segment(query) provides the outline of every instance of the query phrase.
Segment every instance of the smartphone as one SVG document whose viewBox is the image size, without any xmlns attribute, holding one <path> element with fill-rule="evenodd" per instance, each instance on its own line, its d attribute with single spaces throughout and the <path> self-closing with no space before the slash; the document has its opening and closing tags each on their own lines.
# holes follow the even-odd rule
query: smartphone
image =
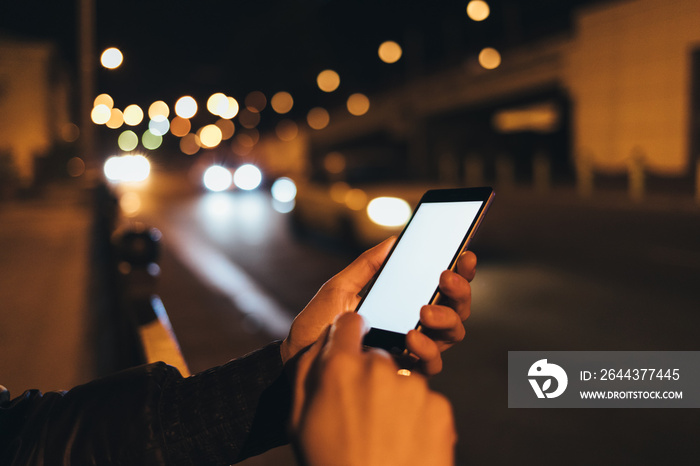
<svg viewBox="0 0 700 466">
<path fill-rule="evenodd" d="M 440 298 L 438 287 L 440 274 L 445 270 L 454 268 L 460 254 L 466 249 L 481 223 L 494 197 L 494 193 L 491 187 L 430 190 L 424 194 L 414 211 L 411 218 L 395 243 L 387 258 L 371 283 L 365 289 L 361 300 L 356 309 L 370 328 L 364 339 L 365 346 L 384 348 L 393 353 L 401 353 L 405 348 L 405 336 L 412 329 L 420 329 L 419 315 L 422 305 L 437 303 Z"/>
</svg>

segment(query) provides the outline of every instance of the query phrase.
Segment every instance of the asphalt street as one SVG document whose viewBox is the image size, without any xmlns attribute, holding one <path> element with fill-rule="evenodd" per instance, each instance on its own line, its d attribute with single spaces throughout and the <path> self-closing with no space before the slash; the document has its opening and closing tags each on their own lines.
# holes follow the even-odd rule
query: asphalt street
<svg viewBox="0 0 700 466">
<path fill-rule="evenodd" d="M 565 189 L 544 197 L 524 190 L 500 194 L 473 246 L 480 260 L 473 286 L 472 315 L 466 324 L 468 338 L 444 354 L 445 370 L 430 383 L 452 401 L 460 439 L 457 449 L 457 464 L 695 464 L 698 456 L 696 409 L 514 409 L 507 406 L 507 351 L 540 350 L 697 350 L 698 307 L 697 284 L 700 277 L 700 211 L 690 198 L 655 197 L 633 205 L 619 193 L 601 194 L 590 200 L 580 200 Z M 358 252 L 338 247 L 326 241 L 298 243 L 289 233 L 286 215 L 271 210 L 268 194 L 235 192 L 212 196 L 190 188 L 181 180 L 156 173 L 154 183 L 140 189 L 141 212 L 125 222 L 144 221 L 164 231 L 159 290 L 191 370 L 199 371 L 241 355 L 283 335 L 291 318 L 304 306 L 323 282 L 351 261 Z M 27 388 L 65 389 L 93 378 L 88 330 L 91 316 L 85 302 L 89 216 L 84 192 L 74 187 L 58 187 L 35 199 L 5 203 L 0 211 L 2 318 L 0 329 L 0 382 L 16 394 Z M 291 449 L 282 447 L 245 462 L 250 465 L 293 464 Z"/>
</svg>

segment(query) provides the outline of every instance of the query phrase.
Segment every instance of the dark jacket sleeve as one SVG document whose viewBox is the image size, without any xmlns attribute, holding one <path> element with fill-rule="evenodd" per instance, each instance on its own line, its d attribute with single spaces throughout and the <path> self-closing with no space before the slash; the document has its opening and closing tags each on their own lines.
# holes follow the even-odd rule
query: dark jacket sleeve
<svg viewBox="0 0 700 466">
<path fill-rule="evenodd" d="M 0 398 L 0 464 L 11 466 L 40 465 L 46 466 L 133 465 L 228 465 L 287 442 L 286 427 L 290 406 L 290 391 L 279 353 L 279 343 L 275 343 L 243 357 L 184 379 L 176 369 L 163 363 L 151 364 L 130 369 L 77 387 L 67 392 L 53 392 L 42 395 L 38 390 L 30 390 L 13 400 Z"/>
</svg>

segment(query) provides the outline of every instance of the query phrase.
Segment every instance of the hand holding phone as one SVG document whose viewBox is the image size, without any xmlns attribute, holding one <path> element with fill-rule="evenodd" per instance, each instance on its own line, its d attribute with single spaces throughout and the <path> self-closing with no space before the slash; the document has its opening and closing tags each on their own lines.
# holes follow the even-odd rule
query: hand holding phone
<svg viewBox="0 0 700 466">
<path fill-rule="evenodd" d="M 472 239 L 493 199 L 494 194 L 492 188 L 465 188 L 428 191 L 422 198 L 409 221 L 356 310 L 365 319 L 370 329 L 364 340 L 365 345 L 383 348 L 395 352 L 404 351 L 406 335 L 411 329 L 420 328 L 420 310 L 423 305 L 436 303 L 439 299 L 438 283 L 441 272 L 447 269 L 453 269 L 458 258 Z"/>
</svg>

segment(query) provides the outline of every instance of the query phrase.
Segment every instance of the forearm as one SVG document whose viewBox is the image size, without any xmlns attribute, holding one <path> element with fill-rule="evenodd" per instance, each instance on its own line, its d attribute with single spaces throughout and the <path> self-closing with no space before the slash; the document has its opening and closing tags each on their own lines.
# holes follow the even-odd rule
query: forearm
<svg viewBox="0 0 700 466">
<path fill-rule="evenodd" d="M 11 401 L 0 404 L 0 464 L 18 466 L 38 464 L 75 465 L 137 465 L 168 464 L 227 465 L 285 442 L 290 393 L 279 355 L 279 344 L 273 344 L 247 356 L 183 380 L 176 368 L 160 363 L 134 368 L 75 388 L 68 392 L 53 392 L 42 396 L 38 391 L 30 391 Z"/>
<path fill-rule="evenodd" d="M 244 357 L 185 379 L 178 380 L 164 391 L 160 409 L 165 442 L 168 455 L 173 464 L 190 464 L 191 458 L 197 458 L 197 464 L 224 464 L 219 462 L 224 460 L 229 464 L 263 452 L 287 442 L 287 424 L 290 407 L 290 390 L 279 354 L 279 343 L 274 343 Z"/>
</svg>

